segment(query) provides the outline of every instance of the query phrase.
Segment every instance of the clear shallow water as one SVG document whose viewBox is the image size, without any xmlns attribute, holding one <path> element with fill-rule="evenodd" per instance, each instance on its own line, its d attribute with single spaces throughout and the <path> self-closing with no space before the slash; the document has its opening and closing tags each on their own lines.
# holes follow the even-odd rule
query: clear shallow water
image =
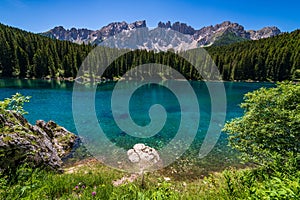
<svg viewBox="0 0 300 200">
<path fill-rule="evenodd" d="M 133 119 L 137 124 L 142 126 L 147 125 L 150 121 L 148 113 L 149 108 L 154 104 L 161 104 L 166 110 L 168 114 L 166 124 L 158 134 L 150 138 L 145 139 L 132 137 L 123 132 L 116 124 L 113 119 L 110 101 L 114 84 L 112 83 L 107 83 L 98 87 L 96 95 L 96 111 L 99 122 L 102 128 L 110 140 L 119 146 L 128 149 L 138 142 L 142 142 L 158 149 L 168 143 L 174 136 L 179 126 L 181 116 L 179 103 L 174 94 L 164 87 L 156 85 L 144 86 L 135 91 L 130 101 L 130 113 Z M 65 127 L 72 132 L 76 133 L 72 112 L 72 98 L 73 84 L 72 82 L 40 80 L 24 80 L 6 79 L 0 81 L 0 101 L 18 92 L 24 95 L 32 96 L 31 101 L 23 107 L 30 113 L 25 116 L 30 122 L 34 124 L 36 120 L 42 119 L 46 121 L 53 120 L 60 125 Z M 193 81 L 191 84 L 198 98 L 200 110 L 200 119 L 199 128 L 195 139 L 191 147 L 184 156 L 194 160 L 201 167 L 211 168 L 213 166 L 229 165 L 235 163 L 234 153 L 227 145 L 226 135 L 222 133 L 217 144 L 211 153 L 204 159 L 197 159 L 198 152 L 206 133 L 208 127 L 210 116 L 210 97 L 208 91 L 204 82 Z M 243 112 L 238 105 L 242 102 L 244 94 L 262 87 L 272 87 L 274 84 L 268 83 L 224 82 L 227 98 L 227 107 L 226 120 L 241 116 Z"/>
</svg>

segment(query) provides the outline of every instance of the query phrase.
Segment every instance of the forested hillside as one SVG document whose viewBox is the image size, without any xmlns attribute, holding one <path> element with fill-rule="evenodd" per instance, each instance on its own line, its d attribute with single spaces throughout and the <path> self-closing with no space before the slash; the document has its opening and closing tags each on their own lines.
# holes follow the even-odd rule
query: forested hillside
<svg viewBox="0 0 300 200">
<path fill-rule="evenodd" d="M 291 33 L 286 33 L 270 38 L 253 41 L 249 41 L 237 43 L 225 46 L 214 47 L 206 48 L 219 68 L 224 80 L 275 80 L 300 79 L 300 30 L 297 30 Z"/>
<path fill-rule="evenodd" d="M 77 71 L 87 54 L 92 50 L 93 46 L 87 45 L 80 45 L 65 41 L 54 40 L 37 34 L 30 33 L 14 28 L 0 24 L 0 77 L 31 78 L 39 78 L 76 77 Z M 224 80 L 275 80 L 300 79 L 300 29 L 291 33 L 286 33 L 275 37 L 253 41 L 240 42 L 229 45 L 208 47 L 207 50 L 210 54 L 218 67 Z M 188 79 L 202 79 L 191 65 L 176 54 L 171 51 L 156 53 L 152 51 L 148 52 L 144 50 L 138 50 L 128 53 L 114 62 L 112 67 L 106 71 L 105 76 L 109 78 L 120 76 L 132 67 L 141 64 L 150 62 L 159 63 L 172 66 L 185 75 Z M 96 73 L 98 69 L 93 69 L 92 72 Z M 226 44 L 226 41 L 221 42 Z"/>
<path fill-rule="evenodd" d="M 93 47 L 86 45 L 78 45 L 70 42 L 54 40 L 49 38 L 38 35 L 0 24 L 0 77 L 36 78 L 49 77 L 72 77 L 76 76 L 77 70 L 88 53 Z"/>
</svg>

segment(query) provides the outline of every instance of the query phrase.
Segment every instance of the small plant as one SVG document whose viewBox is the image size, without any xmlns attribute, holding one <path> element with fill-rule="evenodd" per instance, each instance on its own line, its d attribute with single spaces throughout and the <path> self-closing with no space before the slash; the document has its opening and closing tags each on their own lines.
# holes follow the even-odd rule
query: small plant
<svg viewBox="0 0 300 200">
<path fill-rule="evenodd" d="M 31 97 L 29 96 L 23 96 L 22 94 L 18 93 L 17 92 L 14 96 L 13 94 L 11 98 L 5 98 L 5 100 L 4 101 L 0 101 L 0 108 L 4 109 L 5 110 L 12 110 L 23 115 L 26 114 L 28 114 L 28 112 L 27 112 L 23 109 L 24 103 L 29 102 L 29 101 Z"/>
<path fill-rule="evenodd" d="M 86 186 L 84 183 L 80 182 L 73 188 L 73 191 L 76 195 L 77 197 L 81 197 L 84 192 L 85 192 Z"/>
</svg>

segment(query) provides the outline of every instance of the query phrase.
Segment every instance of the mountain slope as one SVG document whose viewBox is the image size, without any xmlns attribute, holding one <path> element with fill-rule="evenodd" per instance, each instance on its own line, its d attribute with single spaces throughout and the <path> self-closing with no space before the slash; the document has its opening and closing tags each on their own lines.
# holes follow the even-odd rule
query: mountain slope
<svg viewBox="0 0 300 200">
<path fill-rule="evenodd" d="M 107 38 L 111 36 L 113 36 L 122 32 L 122 31 L 129 30 L 133 30 L 133 29 L 146 27 L 146 22 L 144 21 L 137 21 L 133 23 L 129 24 L 123 21 L 124 22 L 114 22 L 107 25 L 98 30 L 92 31 L 94 30 L 72 28 L 69 30 L 65 29 L 61 26 L 56 27 L 46 32 L 42 33 L 41 34 L 41 35 L 60 40 L 64 40 L 74 42 L 79 44 L 84 43 L 91 43 L 96 44 L 100 43 Z"/>
<path fill-rule="evenodd" d="M 232 32 L 228 31 L 229 32 L 224 32 L 221 36 L 217 37 L 213 43 L 212 46 L 222 46 L 231 44 L 239 42 L 247 41 L 250 40 L 242 37 L 240 37 L 238 36 Z"/>
<path fill-rule="evenodd" d="M 86 45 L 80 45 L 67 41 L 63 41 L 52 39 L 11 27 L 0 24 L 0 78 L 6 77 L 23 78 L 63 78 L 76 77 L 79 68 L 82 62 L 94 46 Z M 258 80 L 262 81 L 271 80 L 275 81 L 300 79 L 300 29 L 291 33 L 286 33 L 273 37 L 252 41 L 252 40 L 221 46 L 215 46 L 205 47 L 217 65 L 224 80 Z M 110 78 L 117 77 L 131 68 L 144 63 L 159 63 L 173 67 L 184 75 L 189 79 L 201 79 L 190 64 L 184 60 L 172 51 L 167 51 L 169 47 L 164 42 L 177 46 L 185 44 L 188 45 L 193 35 L 183 34 L 182 40 L 177 40 L 178 32 L 174 35 L 170 37 L 163 37 L 164 32 L 157 31 L 150 32 L 152 38 L 166 38 L 163 40 L 156 40 L 148 44 L 144 44 L 144 47 L 165 47 L 166 52 L 155 53 L 154 51 L 138 50 L 130 52 L 126 55 L 121 57 L 111 65 L 111 70 L 106 71 L 105 76 Z M 230 31 L 223 35 L 232 40 L 238 40 Z M 98 70 L 94 66 L 90 71 L 89 76 L 93 76 Z M 119 43 L 114 40 L 114 44 L 122 44 L 122 39 Z M 135 30 L 149 29 L 146 28 L 136 29 Z M 168 27 L 167 31 L 172 32 Z M 218 40 L 223 44 L 222 39 Z M 108 53 L 107 57 L 111 57 Z"/>
<path fill-rule="evenodd" d="M 81 44 L 82 43 L 86 43 L 98 44 L 110 37 L 114 36 L 121 37 L 117 35 L 122 33 L 122 37 L 126 38 L 130 31 L 139 28 L 146 28 L 150 32 L 156 31 L 160 29 L 164 29 L 173 30 L 180 33 L 192 38 L 190 43 L 194 45 L 194 41 L 197 42 L 197 47 L 209 46 L 213 44 L 220 39 L 224 40 L 218 44 L 227 44 L 245 40 L 257 40 L 262 38 L 266 38 L 270 37 L 275 36 L 281 33 L 277 27 L 264 27 L 263 29 L 256 31 L 254 30 L 246 31 L 243 26 L 239 25 L 239 24 L 226 21 L 220 24 L 213 26 L 204 27 L 198 30 L 184 23 L 176 22 L 172 24 L 169 20 L 167 23 L 159 22 L 157 27 L 153 30 L 147 28 L 145 19 L 142 21 L 137 21 L 133 23 L 129 24 L 125 22 L 114 22 L 107 25 L 98 30 L 79 29 L 73 28 L 65 30 L 62 26 L 56 27 L 46 32 L 41 34 L 48 37 L 57 39 L 70 41 Z M 235 37 L 234 41 L 232 38 L 226 42 L 225 39 L 228 38 L 228 34 Z M 169 48 L 177 49 L 177 46 L 172 46 Z M 163 47 L 160 49 L 164 49 Z"/>
<path fill-rule="evenodd" d="M 273 37 L 252 41 L 246 41 L 224 46 L 214 46 L 206 48 L 206 49 L 212 57 L 216 64 L 218 66 L 224 80 L 252 80 L 265 81 L 270 80 L 274 81 L 291 80 L 300 80 L 300 30 L 297 30 L 290 33 L 286 33 Z"/>
</svg>

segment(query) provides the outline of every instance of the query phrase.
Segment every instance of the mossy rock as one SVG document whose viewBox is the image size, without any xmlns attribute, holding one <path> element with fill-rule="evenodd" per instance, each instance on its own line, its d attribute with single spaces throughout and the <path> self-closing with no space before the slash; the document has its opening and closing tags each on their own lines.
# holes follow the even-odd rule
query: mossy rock
<svg viewBox="0 0 300 200">
<path fill-rule="evenodd" d="M 36 125 L 32 125 L 21 115 L 13 111 L 8 111 L 1 109 L 0 114 L 0 172 L 7 172 L 12 169 L 16 169 L 20 165 L 25 163 L 34 166 L 44 166 L 56 170 L 60 168 L 62 164 L 62 158 L 68 155 L 76 141 L 77 136 L 52 121 L 47 123 L 41 120 L 38 120 Z"/>
</svg>

